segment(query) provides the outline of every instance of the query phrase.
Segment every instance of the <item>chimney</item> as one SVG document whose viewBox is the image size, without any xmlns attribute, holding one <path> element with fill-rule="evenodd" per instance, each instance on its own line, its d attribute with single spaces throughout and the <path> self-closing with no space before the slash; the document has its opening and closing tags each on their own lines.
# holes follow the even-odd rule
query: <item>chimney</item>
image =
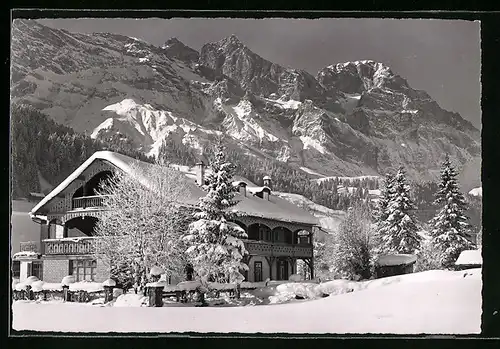
<svg viewBox="0 0 500 349">
<path fill-rule="evenodd" d="M 243 182 L 240 182 L 238 186 L 239 186 L 239 192 L 241 195 L 246 197 L 246 188 L 247 184 Z"/>
<path fill-rule="evenodd" d="M 268 176 L 264 176 L 263 179 L 263 184 L 271 189 L 271 178 Z"/>
<path fill-rule="evenodd" d="M 198 185 L 203 186 L 205 183 L 204 179 L 205 165 L 202 160 L 196 164 L 197 168 L 197 176 L 196 180 Z"/>
<path fill-rule="evenodd" d="M 268 188 L 264 188 L 262 192 L 263 197 L 262 195 L 262 197 L 264 200 L 268 200 L 269 201 L 270 190 Z"/>
</svg>

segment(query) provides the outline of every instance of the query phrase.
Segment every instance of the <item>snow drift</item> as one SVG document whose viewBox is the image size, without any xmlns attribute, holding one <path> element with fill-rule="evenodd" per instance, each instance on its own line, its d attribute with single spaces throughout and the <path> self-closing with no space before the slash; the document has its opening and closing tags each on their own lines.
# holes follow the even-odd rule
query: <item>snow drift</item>
<svg viewBox="0 0 500 349">
<path fill-rule="evenodd" d="M 13 303 L 13 329 L 18 330 L 80 332 L 194 332 L 207 333 L 211 332 L 228 333 L 233 332 L 248 333 L 348 333 L 443 334 L 467 334 L 480 332 L 481 316 L 481 269 L 474 269 L 466 271 L 431 271 L 368 281 L 364 283 L 344 283 L 350 287 L 357 284 L 365 289 L 310 301 L 304 301 L 288 304 L 236 307 L 175 307 L 159 308 L 137 307 L 92 307 L 76 304 L 54 303 L 40 303 L 21 301 Z M 323 289 L 342 283 L 336 280 Z M 50 312 L 52 321 L 44 320 Z"/>
</svg>

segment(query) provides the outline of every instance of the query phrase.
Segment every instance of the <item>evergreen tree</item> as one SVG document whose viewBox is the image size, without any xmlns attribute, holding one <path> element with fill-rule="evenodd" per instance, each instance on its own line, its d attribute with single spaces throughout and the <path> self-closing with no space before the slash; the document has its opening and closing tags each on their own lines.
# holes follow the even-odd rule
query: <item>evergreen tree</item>
<svg viewBox="0 0 500 349">
<path fill-rule="evenodd" d="M 431 221 L 432 228 L 431 232 L 432 242 L 441 252 L 441 258 L 440 262 L 443 267 L 451 267 L 462 251 L 472 248 L 470 232 L 470 226 L 467 218 L 464 213 L 467 208 L 467 204 L 463 195 L 460 191 L 456 179 L 457 173 L 451 163 L 447 154 L 440 173 L 441 180 L 435 202 L 436 205 L 442 205 L 441 209 Z"/>
<path fill-rule="evenodd" d="M 407 182 L 404 168 L 401 167 L 395 175 L 390 186 L 389 197 L 389 202 L 385 211 L 382 215 L 386 219 L 380 222 L 378 229 L 378 236 L 381 243 L 380 247 L 380 252 L 387 253 L 406 253 L 411 254 L 418 250 L 420 246 L 421 236 L 417 233 L 418 227 L 411 210 L 415 207 L 410 197 L 410 188 Z"/>
<path fill-rule="evenodd" d="M 392 187 L 394 179 L 394 174 L 391 172 L 387 172 L 383 182 L 383 186 L 381 190 L 381 194 L 376 206 L 374 213 L 375 222 L 378 226 L 387 219 L 388 215 L 387 211 L 388 205 L 390 201 L 391 196 L 393 193 L 393 189 Z"/>
<path fill-rule="evenodd" d="M 189 225 L 188 233 L 183 237 L 188 247 L 186 253 L 195 273 L 204 287 L 208 286 L 208 282 L 212 280 L 222 282 L 226 281 L 239 282 L 244 279 L 239 270 L 248 270 L 248 266 L 241 260 L 247 252 L 241 239 L 247 237 L 242 227 L 230 221 L 235 218 L 235 213 L 228 210 L 238 202 L 234 201 L 235 189 L 232 184 L 232 179 L 234 171 L 234 166 L 226 160 L 225 147 L 219 142 L 216 147 L 211 166 L 211 172 L 207 173 L 206 178 L 207 184 L 203 187 L 207 192 L 206 196 L 200 199 L 199 206 L 199 212 L 195 213 L 195 221 Z"/>
<path fill-rule="evenodd" d="M 12 188 L 14 197 L 27 197 L 31 191 L 37 192 L 41 189 L 38 180 L 38 173 L 55 187 L 95 152 L 101 150 L 109 150 L 116 151 L 143 161 L 152 162 L 152 160 L 136 149 L 135 144 L 117 135 L 96 139 L 92 139 L 88 136 L 76 133 L 73 129 L 56 123 L 45 115 L 32 107 L 27 105 L 12 104 L 11 112 Z"/>
</svg>

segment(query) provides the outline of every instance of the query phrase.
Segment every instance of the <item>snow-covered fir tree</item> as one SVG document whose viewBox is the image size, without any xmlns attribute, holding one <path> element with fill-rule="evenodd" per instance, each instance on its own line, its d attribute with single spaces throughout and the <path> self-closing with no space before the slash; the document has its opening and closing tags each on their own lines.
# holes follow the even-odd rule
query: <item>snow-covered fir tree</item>
<svg viewBox="0 0 500 349">
<path fill-rule="evenodd" d="M 393 192 L 392 186 L 394 179 L 394 174 L 391 172 L 386 173 L 386 174 L 382 184 L 381 193 L 380 197 L 373 211 L 373 215 L 375 223 L 379 225 L 387 219 L 387 208 L 390 201 L 390 198 Z"/>
<path fill-rule="evenodd" d="M 410 187 L 407 183 L 406 174 L 404 168 L 400 167 L 390 183 L 389 198 L 386 209 L 381 215 L 385 218 L 378 226 L 379 253 L 404 253 L 411 254 L 420 248 L 421 236 L 417 233 L 418 229 L 417 223 L 411 211 L 415 207 L 410 197 Z"/>
<path fill-rule="evenodd" d="M 432 227 L 431 233 L 433 245 L 441 252 L 441 258 L 440 262 L 443 267 L 450 267 L 456 260 L 462 251 L 469 249 L 473 247 L 470 234 L 470 226 L 467 218 L 464 213 L 467 208 L 467 204 L 463 195 L 460 191 L 456 180 L 457 172 L 452 165 L 448 155 L 443 163 L 440 176 L 441 180 L 436 197 L 435 204 L 443 206 L 430 223 Z"/>
<path fill-rule="evenodd" d="M 196 276 L 203 285 L 207 286 L 209 281 L 229 282 L 239 282 L 243 280 L 240 270 L 248 270 L 248 266 L 243 262 L 243 258 L 247 252 L 241 239 L 248 237 L 243 229 L 231 220 L 237 215 L 229 209 L 238 203 L 234 200 L 235 192 L 232 181 L 234 166 L 225 160 L 225 148 L 220 141 L 216 146 L 216 150 L 211 166 L 212 171 L 206 175 L 206 184 L 204 188 L 207 192 L 206 196 L 200 199 L 198 206 L 200 211 L 195 213 L 195 221 L 190 224 L 188 231 L 183 239 L 189 246 L 186 251 L 187 256 Z"/>
</svg>

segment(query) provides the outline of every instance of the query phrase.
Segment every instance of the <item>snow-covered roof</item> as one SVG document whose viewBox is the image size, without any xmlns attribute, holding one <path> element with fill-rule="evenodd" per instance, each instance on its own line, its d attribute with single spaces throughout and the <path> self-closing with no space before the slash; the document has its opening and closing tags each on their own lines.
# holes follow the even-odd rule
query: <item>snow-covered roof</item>
<svg viewBox="0 0 500 349">
<path fill-rule="evenodd" d="M 265 190 L 269 190 L 267 191 L 271 192 L 271 189 L 267 186 L 258 186 L 260 187 L 254 186 L 247 186 L 247 191 L 253 194 L 260 193 L 264 191 Z"/>
<path fill-rule="evenodd" d="M 456 262 L 455 261 L 455 265 L 482 265 L 482 261 L 481 250 L 479 249 L 477 250 L 468 250 L 461 252 Z"/>
<path fill-rule="evenodd" d="M 390 255 L 386 255 L 378 257 L 376 264 L 380 266 L 394 266 L 410 264 L 416 262 L 417 258 L 415 255 L 407 254 L 388 254 Z"/>
<path fill-rule="evenodd" d="M 482 197 L 482 187 L 476 187 L 478 188 L 473 188 L 473 189 L 469 191 L 469 194 L 473 196 L 477 196 Z"/>
<path fill-rule="evenodd" d="M 29 251 L 22 251 L 14 254 L 12 258 L 15 260 L 21 258 L 25 257 L 28 258 L 38 258 L 39 254 L 37 252 Z"/>
<path fill-rule="evenodd" d="M 319 224 L 318 219 L 306 211 L 274 195 L 270 195 L 268 201 L 252 195 L 243 196 L 236 191 L 235 199 L 239 203 L 231 209 L 245 215 L 290 222 L 302 223 L 311 225 L 315 225 Z M 99 159 L 107 161 L 126 173 L 133 173 L 132 168 L 134 164 L 138 165 L 139 169 L 145 169 L 156 165 L 143 162 L 121 154 L 109 151 L 100 151 L 95 153 L 71 174 L 59 185 L 55 188 L 31 210 L 30 215 L 32 219 L 39 218 L 47 213 L 45 205 L 53 199 L 66 188 L 75 180 L 95 161 Z M 195 182 L 196 176 L 195 170 L 186 166 L 179 166 L 175 168 L 185 174 L 187 181 L 189 192 L 183 199 L 183 204 L 196 205 L 199 199 L 205 196 L 206 192 L 201 189 Z M 250 193 L 257 193 L 267 188 L 270 192 L 270 187 L 265 187 L 249 186 L 255 184 L 242 177 L 236 176 L 232 179 L 236 181 L 243 181 L 248 184 L 247 189 Z M 137 173 L 138 180 L 147 185 L 148 181 L 145 174 Z"/>
</svg>

